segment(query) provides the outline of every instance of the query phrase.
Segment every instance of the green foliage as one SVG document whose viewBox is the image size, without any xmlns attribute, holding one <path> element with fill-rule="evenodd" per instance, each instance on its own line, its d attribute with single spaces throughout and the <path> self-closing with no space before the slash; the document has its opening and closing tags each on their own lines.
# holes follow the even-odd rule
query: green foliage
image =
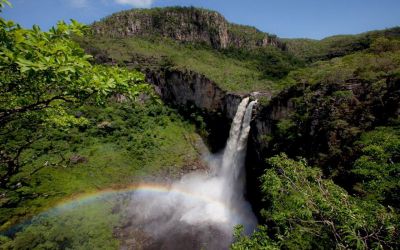
<svg viewBox="0 0 400 250">
<path fill-rule="evenodd" d="M 334 97 L 339 100 L 343 99 L 344 100 L 349 100 L 353 98 L 354 96 L 352 91 L 346 90 L 337 90 L 339 91 L 335 91 L 332 95 Z"/>
<path fill-rule="evenodd" d="M 265 227 L 258 231 L 254 237 L 242 237 L 234 246 L 242 246 L 236 249 L 251 249 L 251 246 L 262 246 L 277 247 L 287 249 L 304 249 L 349 248 L 353 249 L 382 248 L 395 248 L 399 246 L 398 218 L 394 214 L 380 205 L 372 202 L 359 200 L 348 195 L 346 191 L 336 185 L 330 180 L 323 179 L 320 169 L 308 167 L 304 160 L 294 161 L 283 154 L 269 159 L 268 162 L 271 166 L 262 177 L 262 184 L 261 189 L 264 196 L 265 206 L 261 212 L 263 217 L 271 227 Z"/>
<path fill-rule="evenodd" d="M 224 55 L 243 61 L 252 61 L 255 69 L 262 74 L 262 77 L 267 79 L 276 80 L 280 79 L 286 76 L 290 71 L 298 68 L 304 65 L 295 57 L 291 54 L 276 47 L 272 46 L 266 46 L 268 47 L 253 49 L 241 49 L 233 48 L 227 49 L 222 51 Z M 277 91 L 279 86 L 273 86 Z"/>
<path fill-rule="evenodd" d="M 257 230 L 250 237 L 243 234 L 243 226 L 240 225 L 235 228 L 234 235 L 235 241 L 230 248 L 233 250 L 250 250 L 254 249 L 263 250 L 276 250 L 280 249 L 278 244 L 269 238 L 268 233 L 267 227 L 263 226 L 259 226 Z"/>
<path fill-rule="evenodd" d="M 175 68 L 181 70 L 191 70 L 203 74 L 215 82 L 225 90 L 242 93 L 254 91 L 267 90 L 279 91 L 286 83 L 276 81 L 287 75 L 290 71 L 302 65 L 297 59 L 288 53 L 272 46 L 256 49 L 230 47 L 229 49 L 216 50 L 206 45 L 199 43 L 180 43 L 167 38 L 161 38 L 156 36 L 136 37 L 114 39 L 98 35 L 80 40 L 81 45 L 84 47 L 97 58 L 110 58 L 115 62 L 123 64 L 139 64 L 141 69 L 151 68 L 156 70 L 159 68 Z"/>
<path fill-rule="evenodd" d="M 277 154 L 283 151 L 293 156 L 300 155 L 321 168 L 326 179 L 322 178 L 321 170 L 309 167 L 301 160 L 296 162 L 284 156 L 272 157 L 268 162 L 272 169 L 268 169 L 262 178 L 263 209 L 265 244 L 273 243 L 284 249 L 347 248 L 367 249 L 372 248 L 390 248 L 395 249 L 399 247 L 399 227 L 398 210 L 400 185 L 399 164 L 399 138 L 398 123 L 388 122 L 398 117 L 398 77 L 400 70 L 400 60 L 398 46 L 399 41 L 397 35 L 383 36 L 380 32 L 368 36 L 368 46 L 361 51 L 345 53 L 345 56 L 312 63 L 305 67 L 291 71 L 283 80 L 293 86 L 267 104 L 273 107 L 287 107 L 277 115 L 282 117 L 273 124 L 271 133 L 266 141 L 271 155 Z M 247 244 L 260 245 L 260 240 L 242 237 L 237 244 Z M 351 196 L 338 185 L 346 188 L 359 197 Z M 386 126 L 374 129 L 378 123 Z M 312 44 L 310 48 L 317 49 Z"/>
<path fill-rule="evenodd" d="M 233 24 L 229 24 L 228 27 L 228 31 L 230 35 L 232 35 L 239 40 L 243 41 L 243 46 L 245 46 L 252 41 L 261 41 L 266 38 L 266 34 L 269 37 L 266 33 L 260 31 L 254 27 L 245 25 Z M 277 37 L 275 36 L 270 36 L 273 37 Z"/>
<path fill-rule="evenodd" d="M 331 59 L 331 58 L 343 56 L 368 48 L 370 41 L 368 37 L 361 35 L 340 35 L 326 38 L 321 40 L 301 39 L 287 39 L 283 41 L 287 44 L 288 51 L 307 62 L 315 62 L 315 61 Z"/>
<path fill-rule="evenodd" d="M 364 133 L 356 144 L 361 148 L 360 154 L 354 165 L 352 172 L 356 174 L 361 181 L 356 184 L 356 190 L 367 195 L 367 198 L 377 200 L 386 205 L 390 205 L 399 208 L 400 200 L 399 194 L 400 190 L 400 131 L 398 127 L 379 127 L 372 131 Z"/>
<path fill-rule="evenodd" d="M 19 172 L 20 168 L 28 162 L 21 162 L 20 155 L 34 141 L 43 136 L 47 128 L 56 126 L 67 128 L 77 124 L 81 126 L 87 123 L 86 119 L 73 116 L 69 110 L 87 101 L 101 104 L 114 93 L 124 94 L 128 98 L 133 99 L 141 93 L 149 92 L 150 88 L 144 81 L 144 77 L 141 73 L 115 68 L 91 65 L 89 61 L 90 57 L 74 42 L 69 38 L 73 35 L 78 36 L 83 34 L 86 28 L 81 24 L 72 20 L 71 25 L 61 21 L 47 32 L 42 32 L 37 25 L 30 29 L 24 29 L 10 21 L 0 20 L 0 128 L 1 132 L 0 141 L 0 186 L 5 187 L 13 175 Z"/>
<path fill-rule="evenodd" d="M 322 83 L 328 84 L 333 83 L 337 83 L 342 84 L 351 79 L 363 79 L 367 81 L 378 81 L 385 77 L 392 75 L 399 71 L 400 65 L 400 58 L 399 53 L 390 50 L 379 54 L 364 52 L 357 53 L 340 58 L 336 58 L 328 61 L 320 61 L 313 64 L 306 68 L 292 71 L 285 80 L 286 81 L 297 83 L 307 83 L 311 84 Z M 393 43 L 397 43 L 395 40 Z"/>
<path fill-rule="evenodd" d="M 302 65 L 297 59 L 290 54 L 277 49 L 273 47 L 266 47 L 268 48 L 258 50 L 256 54 L 259 63 L 258 68 L 264 75 L 266 78 L 271 77 L 274 79 L 280 79 L 286 76 L 291 71 L 298 68 Z"/>
<path fill-rule="evenodd" d="M 352 166 L 352 162 L 357 153 L 352 145 L 359 137 L 362 131 L 373 128 L 377 124 L 381 124 L 390 118 L 396 116 L 397 105 L 399 98 L 396 85 L 400 69 L 400 55 L 396 48 L 398 40 L 378 37 L 373 43 L 385 43 L 386 49 L 381 49 L 379 53 L 371 49 L 326 61 L 318 61 L 306 67 L 291 71 L 281 82 L 292 87 L 282 93 L 276 100 L 280 98 L 290 107 L 288 111 L 282 110 L 283 119 L 273 124 L 271 148 L 271 155 L 284 151 L 292 156 L 300 155 L 306 158 L 312 163 L 320 166 L 328 176 L 343 175 Z M 293 124 L 288 130 L 284 127 L 289 119 Z M 277 105 L 273 98 L 268 105 Z M 351 185 L 346 181 L 346 185 Z"/>
<path fill-rule="evenodd" d="M 154 175 L 173 176 L 181 173 L 181 168 L 197 160 L 198 154 L 194 146 L 198 139 L 193 126 L 187 123 L 174 111 L 165 107 L 156 99 L 148 84 L 144 83 L 144 75 L 136 71 L 90 64 L 91 59 L 70 37 L 82 35 L 86 28 L 75 21 L 68 25 L 62 21 L 48 32 L 43 32 L 35 25 L 32 30 L 24 29 L 10 21 L 0 20 L 0 178 L 0 232 L 9 229 L 16 224 L 50 208 L 67 197 L 111 187 L 123 187 L 145 176 Z M 10 238 L 0 236 L 1 248 L 12 249 L 102 249 L 118 248 L 118 243 L 113 235 L 117 216 L 111 215 L 109 202 L 57 216 L 39 216 Z"/>
<path fill-rule="evenodd" d="M 74 21 L 69 25 L 63 22 L 58 23 L 57 27 L 53 27 L 49 32 L 43 32 L 35 25 L 32 30 L 23 29 L 9 21 L 1 26 L 1 33 L 5 36 L 1 43 L 0 60 L 2 80 L 1 84 L 2 96 L 1 116 L 2 120 L 14 113 L 19 113 L 32 110 L 31 106 L 37 107 L 53 100 L 76 101 L 92 95 L 95 100 L 99 101 L 113 92 L 129 93 L 129 97 L 137 95 L 140 90 L 144 88 L 143 77 L 140 73 L 126 71 L 121 69 L 92 66 L 88 60 L 90 56 L 84 54 L 83 50 L 69 38 L 71 34 L 82 35 L 83 26 Z M 3 101 L 6 97 L 8 102 Z"/>
<path fill-rule="evenodd" d="M 280 136 L 291 136 L 291 131 L 295 126 L 296 125 L 292 120 L 288 119 L 282 119 L 278 122 L 277 127 L 278 131 L 277 131 Z"/>
<path fill-rule="evenodd" d="M 7 0 L 0 0 L 0 12 L 2 12 L 2 10 L 5 6 L 6 5 L 11 6 L 10 2 Z"/>
<path fill-rule="evenodd" d="M 380 37 L 373 41 L 373 42 L 370 47 L 370 50 L 375 53 L 382 53 L 391 51 L 394 52 L 400 50 L 400 42 L 399 40 L 389 39 L 385 37 Z"/>
</svg>

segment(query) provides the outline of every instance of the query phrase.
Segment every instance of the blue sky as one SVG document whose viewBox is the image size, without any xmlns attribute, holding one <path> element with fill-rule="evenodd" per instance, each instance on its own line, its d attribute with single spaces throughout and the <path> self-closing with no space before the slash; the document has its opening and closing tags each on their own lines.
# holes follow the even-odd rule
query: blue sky
<svg viewBox="0 0 400 250">
<path fill-rule="evenodd" d="M 246 0 L 141 0 L 10 0 L 14 7 L 5 9 L 1 16 L 16 21 L 25 27 L 30 27 L 34 24 L 40 25 L 43 29 L 47 29 L 53 25 L 59 20 L 68 20 L 72 18 L 87 24 L 118 11 L 133 8 L 143 8 L 169 6 L 196 6 L 216 10 L 220 12 L 231 22 L 254 26 L 263 31 L 276 34 L 280 37 L 303 37 L 319 39 L 330 35 L 341 34 L 352 34 L 364 32 L 370 30 L 387 28 L 400 25 L 400 0 Z"/>
</svg>

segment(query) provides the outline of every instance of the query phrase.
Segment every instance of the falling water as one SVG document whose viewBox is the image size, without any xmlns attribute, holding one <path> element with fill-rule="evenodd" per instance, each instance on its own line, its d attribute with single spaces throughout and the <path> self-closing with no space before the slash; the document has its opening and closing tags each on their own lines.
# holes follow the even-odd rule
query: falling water
<svg viewBox="0 0 400 250">
<path fill-rule="evenodd" d="M 149 238 L 147 245 L 141 246 L 145 249 L 198 249 L 202 248 L 209 249 L 227 249 L 232 241 L 233 227 L 239 224 L 244 225 L 246 233 L 251 233 L 256 225 L 256 220 L 250 205 L 244 198 L 244 190 L 245 178 L 244 163 L 247 146 L 247 140 L 250 129 L 252 110 L 256 101 L 250 102 L 249 98 L 244 98 L 239 105 L 231 126 L 229 137 L 225 149 L 222 154 L 210 155 L 207 158 L 212 173 L 197 172 L 188 174 L 170 185 L 167 191 L 162 193 L 149 194 L 133 193 L 128 211 L 134 230 L 139 230 Z"/>
<path fill-rule="evenodd" d="M 231 189 L 234 196 L 238 194 L 238 192 L 242 193 L 244 188 L 245 180 L 244 162 L 247 148 L 247 140 L 250 129 L 251 116 L 253 107 L 256 101 L 249 102 L 249 98 L 245 98 L 239 105 L 231 126 L 229 137 L 223 154 L 221 166 L 218 175 L 225 180 L 227 186 Z"/>
</svg>

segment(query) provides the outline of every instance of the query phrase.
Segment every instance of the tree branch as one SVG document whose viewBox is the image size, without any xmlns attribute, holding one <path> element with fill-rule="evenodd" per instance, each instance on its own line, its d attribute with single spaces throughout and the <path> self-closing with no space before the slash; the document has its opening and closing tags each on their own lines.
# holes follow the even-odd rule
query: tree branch
<svg viewBox="0 0 400 250">
<path fill-rule="evenodd" d="M 55 96 L 51 98 L 46 100 L 38 101 L 34 103 L 29 105 L 8 110 L 0 110 L 0 125 L 5 123 L 9 117 L 13 115 L 18 113 L 22 113 L 30 111 L 40 110 L 48 107 L 53 101 L 58 100 L 62 100 L 66 102 L 71 102 L 73 101 L 66 98 L 68 97 L 64 96 Z"/>
</svg>

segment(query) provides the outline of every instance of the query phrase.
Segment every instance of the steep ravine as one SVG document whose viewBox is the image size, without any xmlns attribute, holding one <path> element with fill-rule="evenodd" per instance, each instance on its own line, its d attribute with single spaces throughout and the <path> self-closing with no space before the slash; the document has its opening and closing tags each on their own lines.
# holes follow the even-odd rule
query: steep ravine
<svg viewBox="0 0 400 250">
<path fill-rule="evenodd" d="M 374 85 L 361 79 L 351 79 L 342 83 L 335 82 L 305 85 L 298 85 L 284 90 L 273 96 L 269 93 L 263 93 L 264 104 L 257 105 L 251 125 L 246 162 L 247 176 L 247 196 L 256 212 L 262 208 L 259 190 L 259 178 L 267 167 L 265 158 L 284 152 L 291 157 L 301 156 L 307 159 L 310 165 L 321 167 L 326 177 L 334 178 L 337 183 L 351 192 L 351 176 L 347 176 L 346 169 L 352 166 L 355 153 L 353 144 L 362 132 L 384 124 L 388 119 L 399 115 L 399 79 L 388 77 L 379 89 L 375 89 Z M 179 110 L 182 115 L 196 123 L 200 129 L 208 132 L 202 134 L 212 152 L 217 152 L 222 150 L 228 137 L 228 133 L 234 113 L 240 101 L 247 94 L 233 94 L 222 89 L 214 82 L 205 76 L 196 72 L 166 67 L 151 67 L 151 61 L 136 60 L 123 62 L 126 67 L 140 70 L 146 74 L 147 81 L 153 84 L 157 92 L 167 104 Z M 282 134 L 277 125 L 283 120 L 287 120 L 293 123 L 288 135 Z M 95 56 L 95 62 L 105 64 L 116 64 L 112 59 L 105 55 L 103 57 Z M 334 169 L 342 169 L 341 176 L 333 176 Z M 335 126 L 337 122 L 345 126 Z M 260 95 L 259 92 L 247 95 Z M 334 152 L 340 152 L 340 156 Z"/>
<path fill-rule="evenodd" d="M 227 139 L 229 135 L 229 129 L 236 110 L 240 102 L 246 95 L 235 94 L 226 92 L 219 87 L 214 82 L 202 75 L 194 72 L 184 72 L 176 70 L 171 70 L 155 71 L 147 70 L 146 75 L 147 81 L 153 84 L 157 92 L 166 103 L 180 110 L 182 114 L 190 118 L 191 114 L 195 113 L 203 118 L 208 132 L 207 142 L 212 152 L 217 152 L 224 148 Z M 267 109 L 258 106 L 255 111 L 251 125 L 246 163 L 247 175 L 247 197 L 252 204 L 255 212 L 257 213 L 260 207 L 258 194 L 259 186 L 258 178 L 265 167 L 265 158 L 268 146 L 263 139 L 263 134 L 271 130 L 274 122 L 285 116 L 292 105 L 283 94 L 278 97 L 273 99 Z M 251 93 L 250 96 L 255 99 L 259 97 L 260 93 Z M 262 94 L 268 98 L 272 98 L 269 94 Z M 294 93 L 288 92 L 288 96 Z"/>
</svg>

